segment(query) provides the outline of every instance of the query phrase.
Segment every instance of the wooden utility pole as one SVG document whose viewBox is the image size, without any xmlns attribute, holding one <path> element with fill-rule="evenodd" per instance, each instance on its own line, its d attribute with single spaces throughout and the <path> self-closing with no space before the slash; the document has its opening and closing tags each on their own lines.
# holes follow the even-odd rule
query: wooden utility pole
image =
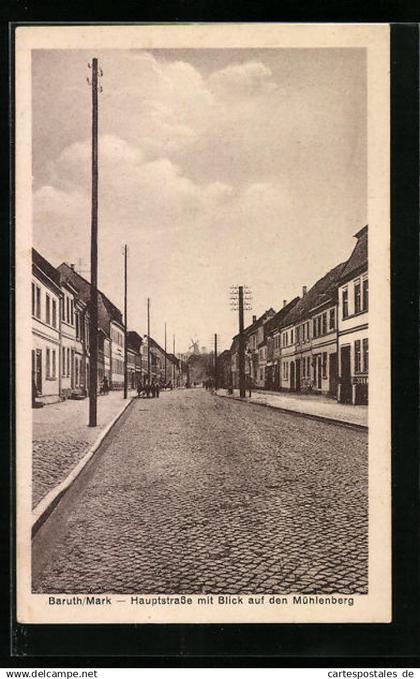
<svg viewBox="0 0 420 679">
<path fill-rule="evenodd" d="M 167 330 L 166 323 L 165 321 L 164 330 L 164 349 L 165 353 L 164 372 L 164 376 L 165 386 L 166 388 L 167 378 Z"/>
<path fill-rule="evenodd" d="M 147 327 L 148 345 L 147 354 L 148 376 L 148 383 L 150 384 L 151 380 L 151 376 L 150 355 L 150 298 L 147 298 Z"/>
<path fill-rule="evenodd" d="M 238 295 L 239 305 L 238 303 L 239 313 L 239 383 L 240 397 L 245 399 L 245 348 L 244 325 L 244 295 L 243 286 L 239 286 Z"/>
<path fill-rule="evenodd" d="M 90 321 L 90 334 L 89 338 L 90 348 L 89 411 L 89 427 L 97 427 L 97 387 L 98 327 L 98 294 L 97 287 L 98 265 L 97 254 L 98 242 L 98 65 L 97 58 L 93 58 L 91 67 L 92 71 L 91 87 L 92 91 L 92 145 L 91 168 L 92 175 L 91 196 L 91 246 L 90 303 L 89 307 Z"/>
<path fill-rule="evenodd" d="M 127 399 L 128 383 L 128 377 L 127 354 L 128 356 L 127 347 L 127 244 L 125 244 L 124 249 L 124 399 Z"/>
<path fill-rule="evenodd" d="M 216 392 L 218 388 L 218 372 L 217 367 L 218 353 L 217 338 L 217 334 L 215 334 L 214 337 L 214 384 Z"/>
<path fill-rule="evenodd" d="M 175 334 L 173 334 L 173 354 L 175 358 L 174 373 L 174 385 L 176 388 L 176 362 L 175 345 L 176 347 L 175 338 Z"/>
</svg>

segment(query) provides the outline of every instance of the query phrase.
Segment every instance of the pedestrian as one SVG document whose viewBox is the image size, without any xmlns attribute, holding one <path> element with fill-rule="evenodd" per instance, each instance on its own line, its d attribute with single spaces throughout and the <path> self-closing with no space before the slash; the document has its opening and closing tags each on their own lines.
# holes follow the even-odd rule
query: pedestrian
<svg viewBox="0 0 420 679">
<path fill-rule="evenodd" d="M 141 379 L 139 379 L 137 383 L 137 390 L 138 398 L 142 397 L 141 396 L 142 390 L 143 392 L 143 387 Z"/>
<path fill-rule="evenodd" d="M 155 388 L 155 393 L 157 398 L 159 398 L 160 390 L 160 386 L 158 382 L 157 381 Z"/>
<path fill-rule="evenodd" d="M 246 378 L 246 388 L 249 393 L 249 398 L 251 398 L 252 394 L 252 380 L 250 375 L 247 375 Z"/>
<path fill-rule="evenodd" d="M 152 398 L 155 398 L 155 395 L 156 385 L 154 380 L 152 380 L 151 387 L 151 394 Z"/>
<path fill-rule="evenodd" d="M 103 383 L 103 388 L 104 394 L 109 394 L 109 385 L 108 380 L 106 376 L 104 376 Z"/>
</svg>

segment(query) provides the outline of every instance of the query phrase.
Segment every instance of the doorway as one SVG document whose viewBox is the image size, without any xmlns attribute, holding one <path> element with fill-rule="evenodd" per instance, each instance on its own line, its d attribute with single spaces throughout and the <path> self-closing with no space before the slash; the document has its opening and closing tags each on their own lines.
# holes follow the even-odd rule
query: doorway
<svg viewBox="0 0 420 679">
<path fill-rule="evenodd" d="M 292 361 L 290 364 L 290 389 L 291 391 L 295 391 L 295 363 Z"/>
<path fill-rule="evenodd" d="M 334 396 L 338 395 L 337 394 L 337 382 L 338 374 L 337 357 L 337 353 L 333 353 L 329 355 L 329 393 Z"/>
<path fill-rule="evenodd" d="M 340 357 L 341 371 L 340 378 L 341 388 L 340 401 L 344 403 L 352 403 L 351 371 L 351 361 L 350 346 L 345 346 L 340 348 Z"/>
<path fill-rule="evenodd" d="M 38 394 L 41 395 L 42 393 L 42 349 L 37 349 L 32 351 L 32 374 L 37 390 Z"/>
</svg>

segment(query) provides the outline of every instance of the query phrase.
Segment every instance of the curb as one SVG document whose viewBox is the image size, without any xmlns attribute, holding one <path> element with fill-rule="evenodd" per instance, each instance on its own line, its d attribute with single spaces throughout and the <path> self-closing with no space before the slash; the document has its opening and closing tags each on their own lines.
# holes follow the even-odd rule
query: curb
<svg viewBox="0 0 420 679">
<path fill-rule="evenodd" d="M 215 394 L 219 397 L 237 401 L 251 405 L 256 405 L 269 408 L 272 410 L 278 411 L 283 413 L 320 421 L 328 424 L 337 425 L 361 431 L 368 432 L 368 425 L 360 424 L 325 416 L 317 415 L 291 409 L 284 408 L 265 403 L 254 401 L 244 400 L 236 396 L 226 396 Z"/>
<path fill-rule="evenodd" d="M 133 401 L 135 397 L 131 397 L 117 413 L 108 425 L 104 428 L 95 441 L 75 467 L 71 471 L 64 480 L 50 491 L 38 504 L 32 512 L 31 533 L 33 537 L 59 502 L 62 497 L 76 479 L 92 457 L 106 437 L 128 407 Z"/>
</svg>

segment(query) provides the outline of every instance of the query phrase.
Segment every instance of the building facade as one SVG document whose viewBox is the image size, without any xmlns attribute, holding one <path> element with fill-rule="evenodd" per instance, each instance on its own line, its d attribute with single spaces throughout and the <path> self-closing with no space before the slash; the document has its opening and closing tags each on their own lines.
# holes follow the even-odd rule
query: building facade
<svg viewBox="0 0 420 679">
<path fill-rule="evenodd" d="M 357 242 L 349 259 L 341 272 L 338 291 L 338 348 L 339 370 L 338 400 L 343 403 L 362 404 L 368 404 L 369 345 L 368 330 L 369 290 L 368 285 L 368 225 L 355 234 Z"/>
<path fill-rule="evenodd" d="M 61 343 L 61 317 L 60 313 L 62 294 L 59 272 L 39 253 L 33 248 L 32 253 L 32 388 L 34 396 L 42 403 L 50 403 L 60 400 L 61 384 L 60 349 Z"/>
</svg>

